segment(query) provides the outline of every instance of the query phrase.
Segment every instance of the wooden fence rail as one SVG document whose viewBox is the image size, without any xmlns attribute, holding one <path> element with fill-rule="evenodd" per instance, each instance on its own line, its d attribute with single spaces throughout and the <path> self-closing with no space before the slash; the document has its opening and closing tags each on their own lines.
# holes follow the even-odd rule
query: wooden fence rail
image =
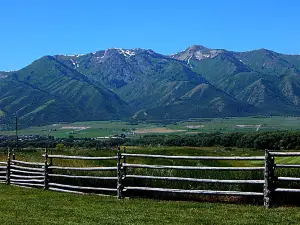
<svg viewBox="0 0 300 225">
<path fill-rule="evenodd" d="M 249 157 L 221 157 L 203 156 L 178 156 L 162 155 L 158 155 L 140 154 L 136 154 L 122 153 L 121 155 L 125 157 L 132 157 L 147 158 L 151 158 L 170 159 L 176 159 L 195 160 L 231 160 L 229 161 L 236 160 L 264 160 L 264 157 L 259 156 Z"/>
<path fill-rule="evenodd" d="M 168 169 L 187 170 L 218 170 L 236 171 L 252 171 L 256 170 L 263 171 L 264 169 L 264 167 L 206 167 L 188 166 L 178 166 L 160 165 L 156 165 L 138 164 L 131 164 L 125 163 L 124 162 L 123 167 L 132 168 L 139 168 L 158 169 Z"/>
<path fill-rule="evenodd" d="M 56 170 L 65 170 L 82 171 L 116 171 L 117 169 L 117 167 L 69 167 L 53 166 L 49 166 L 49 169 Z"/>
<path fill-rule="evenodd" d="M 52 161 L 51 165 L 48 165 L 47 160 L 57 159 L 66 160 L 87 160 L 92 161 L 112 160 L 116 161 L 118 158 L 118 156 L 98 157 L 77 156 L 57 155 L 47 154 L 47 150 L 44 155 L 45 159 L 45 167 L 47 164 L 47 172 L 44 173 L 47 174 L 47 185 L 45 181 L 45 189 L 63 192 L 75 193 L 96 192 L 117 192 L 117 188 L 99 187 L 92 187 L 75 185 L 55 182 L 49 180 L 61 178 L 62 179 L 66 178 L 67 179 L 81 179 L 90 180 L 113 181 L 118 179 L 117 174 L 113 177 L 112 176 L 86 175 L 82 175 L 62 174 L 62 171 L 75 172 L 95 172 L 100 173 L 107 172 L 117 172 L 117 166 L 112 167 L 114 166 L 108 167 L 109 166 L 85 167 L 56 166 L 54 166 Z M 46 181 L 46 174 L 45 179 Z"/>
<path fill-rule="evenodd" d="M 14 150 L 13 152 L 13 156 L 11 160 L 10 157 L 11 153 L 9 149 L 8 153 L 7 172 L 6 178 L 7 176 L 6 183 L 14 185 L 24 187 L 43 187 L 44 180 L 44 176 L 42 176 L 44 171 L 43 167 L 43 163 L 35 162 L 30 162 L 18 160 L 16 160 L 16 156 Z"/>
<path fill-rule="evenodd" d="M 224 195 L 243 196 L 263 196 L 263 193 L 255 192 L 249 192 L 231 191 L 225 191 L 207 190 L 194 190 L 176 189 L 160 188 L 142 187 L 132 187 L 128 186 L 130 187 L 125 187 L 124 191 L 131 190 L 135 190 L 152 191 L 165 192 L 176 193 L 195 194 L 201 194 L 220 195 Z"/>
<path fill-rule="evenodd" d="M 4 183 L 6 182 L 6 178 L 7 170 L 6 172 L 7 168 L 7 162 L 0 162 L 0 183 Z"/>
<path fill-rule="evenodd" d="M 48 158 L 52 158 L 69 159 L 86 160 L 113 160 L 117 159 L 117 156 L 105 157 L 92 157 L 78 156 L 74 156 L 58 155 L 48 155 Z M 44 154 L 43 156 L 45 156 Z"/>
<path fill-rule="evenodd" d="M 290 188 L 278 188 L 278 182 L 300 182 L 300 177 L 288 177 L 276 176 L 275 172 L 279 169 L 300 169 L 300 164 L 275 164 L 275 157 L 300 157 L 300 152 L 283 152 L 265 151 L 265 156 L 251 156 L 247 157 L 229 156 L 184 156 L 164 155 L 136 154 L 126 153 L 125 147 L 122 152 L 120 147 L 116 156 L 98 157 L 80 156 L 58 155 L 48 154 L 47 148 L 43 154 L 44 162 L 30 162 L 17 160 L 15 152 L 11 160 L 11 150 L 8 151 L 7 162 L 0 162 L 0 182 L 16 185 L 23 187 L 32 187 L 43 188 L 49 190 L 81 194 L 88 193 L 102 194 L 109 193 L 116 193 L 118 198 L 123 198 L 127 192 L 141 191 L 146 192 L 161 192 L 191 194 L 219 195 L 242 196 L 262 196 L 264 201 L 264 207 L 271 208 L 275 192 L 283 192 L 300 193 L 300 189 Z M 263 185 L 263 192 L 235 190 L 203 190 L 185 189 L 169 188 L 129 185 L 127 183 L 134 184 L 135 179 L 150 180 L 155 180 L 198 183 L 227 184 L 236 184 L 259 185 Z M 196 177 L 187 177 L 152 175 L 142 175 L 144 169 L 150 169 L 168 171 L 178 170 L 197 171 L 220 171 L 225 173 L 229 171 L 238 171 L 242 172 L 251 171 L 255 171 L 262 172 L 262 179 L 216 179 Z M 137 158 L 147 158 L 160 159 L 181 160 L 194 160 L 199 161 L 204 160 L 257 161 L 261 161 L 264 166 L 245 166 L 241 167 L 227 166 L 195 166 L 161 165 L 137 163 L 127 163 L 128 159 Z M 116 162 L 116 166 L 77 167 L 54 165 L 53 159 L 68 160 L 91 160 L 96 161 L 111 160 Z M 115 182 L 115 187 L 101 186 L 97 185 L 93 187 L 72 184 L 64 182 L 71 180 L 77 181 L 82 179 L 89 182 Z M 139 174 L 135 174 L 135 169 L 139 169 Z M 86 175 L 82 175 L 88 172 L 90 172 Z M 62 172 L 67 171 L 67 173 Z"/>
<path fill-rule="evenodd" d="M 48 174 L 49 177 L 62 177 L 67 178 L 82 179 L 89 179 L 104 180 L 116 180 L 119 178 L 117 177 L 107 177 L 91 176 L 81 176 L 73 175 L 57 174 Z"/>
<path fill-rule="evenodd" d="M 182 181 L 196 182 L 209 183 L 216 183 L 235 184 L 264 184 L 264 180 L 229 180 L 211 179 L 203 179 L 195 178 L 177 177 L 171 177 L 153 176 L 134 175 L 126 175 L 125 179 L 126 178 L 147 179 L 159 180 L 163 180 Z"/>
<path fill-rule="evenodd" d="M 129 168 L 133 169 L 137 168 L 142 169 L 185 170 L 208 171 L 206 170 L 221 171 L 264 171 L 265 167 L 231 167 L 199 166 L 184 166 L 162 165 L 134 164 L 127 163 L 123 163 L 122 166 L 123 169 Z M 264 196 L 264 192 L 256 192 L 234 191 L 210 190 L 196 190 L 180 189 L 166 188 L 146 187 L 142 187 L 124 186 L 121 191 L 132 191 L 136 190 L 141 191 L 148 191 L 163 192 L 174 193 L 195 194 L 218 195 L 259 196 Z M 259 184 L 263 185 L 265 181 L 263 180 L 233 180 L 211 179 L 204 179 L 188 177 L 182 177 L 146 176 L 134 174 L 127 175 L 127 174 L 122 177 L 123 182 L 127 179 L 133 178 L 136 179 L 161 180 L 182 181 L 195 182 L 206 183 L 210 183 L 237 184 Z M 242 160 L 258 160 L 262 161 L 266 158 L 260 156 L 244 157 L 224 157 L 202 156 L 179 156 L 159 155 L 137 154 L 133 154 L 123 153 L 120 154 L 121 158 L 129 158 L 133 157 L 146 158 L 169 159 L 176 160 Z"/>
</svg>

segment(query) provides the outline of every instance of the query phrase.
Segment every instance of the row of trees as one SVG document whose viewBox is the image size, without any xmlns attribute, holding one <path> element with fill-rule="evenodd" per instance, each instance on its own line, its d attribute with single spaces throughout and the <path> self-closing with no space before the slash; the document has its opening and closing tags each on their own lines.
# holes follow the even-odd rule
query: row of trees
<svg viewBox="0 0 300 225">
<path fill-rule="evenodd" d="M 59 138 L 55 139 L 52 137 L 49 138 L 41 137 L 35 140 L 27 140 L 19 141 L 18 143 L 18 147 L 21 148 L 61 148 L 62 146 L 67 147 L 89 148 L 101 149 L 114 147 L 117 146 L 124 144 L 126 141 L 126 139 L 112 139 L 100 141 L 89 138 Z M 16 148 L 17 144 L 15 140 L 13 139 L 9 139 L 11 140 L 0 141 L 0 148 L 5 148 L 9 147 L 12 148 Z"/>
<path fill-rule="evenodd" d="M 55 148 L 59 144 L 63 144 L 63 146 L 70 147 L 93 148 L 100 149 L 113 147 L 121 145 L 134 146 L 156 146 L 160 145 L 163 146 L 191 146 L 208 147 L 215 146 L 234 147 L 243 148 L 266 149 L 272 149 L 276 150 L 283 149 L 300 149 L 300 132 L 283 131 L 285 132 L 239 133 L 203 133 L 195 135 L 148 135 L 135 138 L 124 138 L 104 140 L 96 140 L 88 138 L 77 139 L 75 138 L 59 139 L 40 137 L 40 139 L 24 141 L 18 143 L 20 148 L 32 147 L 37 148 L 35 147 L 46 148 L 46 147 Z M 2 141 L 0 143 L 0 147 L 7 147 L 16 148 L 16 141 L 12 140 Z"/>
<path fill-rule="evenodd" d="M 170 135 L 166 136 L 158 135 L 153 135 L 145 136 L 141 138 L 137 139 L 131 139 L 126 142 L 127 145 L 141 145 L 145 146 L 150 145 L 177 146 L 192 146 L 207 147 L 216 146 L 233 147 L 244 148 L 267 149 L 300 149 L 300 132 L 291 132 L 285 131 L 283 132 L 243 133 L 238 132 L 234 133 L 203 133 L 196 135 L 189 136 L 181 135 Z"/>
</svg>

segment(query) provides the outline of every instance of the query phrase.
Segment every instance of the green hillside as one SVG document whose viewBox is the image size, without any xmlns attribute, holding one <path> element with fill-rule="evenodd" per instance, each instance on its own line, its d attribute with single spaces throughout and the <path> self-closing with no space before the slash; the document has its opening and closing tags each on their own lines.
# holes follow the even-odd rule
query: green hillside
<svg viewBox="0 0 300 225">
<path fill-rule="evenodd" d="M 177 61 L 156 53 L 150 50 L 145 50 L 139 49 L 135 50 L 109 49 L 105 51 L 101 51 L 91 54 L 80 56 L 56 56 L 58 59 L 68 65 L 75 63 L 74 68 L 87 76 L 91 80 L 98 84 L 102 84 L 116 92 L 119 96 L 130 104 L 134 108 L 139 109 L 166 104 L 173 98 L 180 97 L 199 84 L 208 82 L 202 76 L 194 72 L 181 62 Z"/>
<path fill-rule="evenodd" d="M 172 57 L 183 61 L 194 71 L 201 74 L 211 83 L 238 100 L 256 107 L 266 114 L 291 115 L 298 115 L 300 112 L 299 97 L 300 69 L 300 57 L 298 56 L 280 54 L 266 49 L 262 49 L 246 52 L 232 52 L 225 50 L 219 50 L 209 49 L 202 46 L 192 46 L 184 51 L 174 55 Z"/>
<path fill-rule="evenodd" d="M 38 126 L 59 122 L 89 121 L 94 120 L 128 119 L 143 120 L 187 119 L 192 118 L 261 115 L 291 115 L 296 116 L 300 114 L 300 55 L 286 55 L 263 49 L 244 52 L 234 52 L 221 49 L 211 49 L 198 45 L 194 45 L 179 53 L 169 56 L 159 54 L 151 50 L 139 49 L 127 49 L 113 48 L 82 55 L 59 55 L 42 57 L 23 69 L 11 72 L 0 72 L 0 124 L 9 124 L 14 116 L 19 116 L 23 127 Z"/>
<path fill-rule="evenodd" d="M 7 78 L 2 80 L 0 84 L 0 93 L 1 97 L 0 104 L 0 109 L 10 115 L 19 116 L 22 126 L 41 125 L 56 122 L 61 122 L 66 121 L 71 122 L 83 120 L 100 120 L 116 118 L 123 118 L 130 115 L 128 109 L 127 104 L 123 101 L 115 94 L 102 86 L 94 84 L 83 75 L 61 63 L 52 57 L 48 56 L 40 59 L 20 71 L 14 72 Z"/>
<path fill-rule="evenodd" d="M 154 107 L 149 109 L 138 112 L 135 116 L 138 119 L 148 119 L 153 120 L 157 119 L 161 120 L 172 119 L 178 119 L 211 117 L 230 116 L 241 116 L 253 113 L 257 112 L 255 108 L 246 104 L 242 104 L 235 99 L 229 95 L 220 90 L 215 88 L 208 84 L 200 84 L 186 93 L 186 94 L 179 98 L 166 105 L 158 107 Z"/>
<path fill-rule="evenodd" d="M 84 74 L 91 80 L 103 84 L 114 91 L 123 99 L 128 102 L 135 112 L 133 119 L 186 119 L 192 117 L 230 116 L 246 115 L 250 112 L 255 112 L 254 107 L 242 103 L 210 84 L 199 72 L 197 73 L 189 68 L 189 66 L 175 59 L 158 54 L 150 50 L 134 49 L 136 50 L 110 49 L 81 56 L 77 55 L 73 56 L 67 56 L 57 55 L 56 58 Z"/>
</svg>

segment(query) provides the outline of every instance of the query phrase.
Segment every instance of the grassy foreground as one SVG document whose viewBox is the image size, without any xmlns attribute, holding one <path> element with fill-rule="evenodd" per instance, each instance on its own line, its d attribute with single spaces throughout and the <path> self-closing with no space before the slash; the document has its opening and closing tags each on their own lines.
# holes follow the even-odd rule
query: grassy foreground
<svg viewBox="0 0 300 225">
<path fill-rule="evenodd" d="M 292 208 L 284 207 L 266 210 L 262 206 L 244 205 L 238 205 L 211 203 L 187 202 L 163 201 L 140 199 L 128 199 L 118 200 L 113 197 L 102 197 L 90 195 L 85 196 L 72 194 L 68 194 L 39 190 L 21 188 L 3 185 L 0 185 L 0 223 L 3 224 L 215 224 L 297 224 L 300 220 L 300 213 L 299 208 Z"/>
</svg>

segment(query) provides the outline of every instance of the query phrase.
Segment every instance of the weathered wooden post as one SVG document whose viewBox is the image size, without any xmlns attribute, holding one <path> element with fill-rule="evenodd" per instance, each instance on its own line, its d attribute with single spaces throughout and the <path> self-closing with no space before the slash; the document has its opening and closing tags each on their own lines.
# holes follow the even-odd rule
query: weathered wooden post
<svg viewBox="0 0 300 225">
<path fill-rule="evenodd" d="M 10 155 L 11 155 L 10 148 L 8 148 L 8 153 L 7 162 L 6 177 L 6 184 L 8 184 L 9 186 L 10 182 L 10 160 L 11 162 Z"/>
<path fill-rule="evenodd" d="M 47 190 L 48 188 L 48 151 L 46 147 L 44 157 L 44 163 L 45 161 L 44 166 L 44 190 Z"/>
<path fill-rule="evenodd" d="M 127 174 L 126 167 L 124 167 L 123 170 L 123 177 L 125 178 Z M 123 162 L 125 165 L 126 161 L 126 156 L 123 156 Z M 126 153 L 126 147 L 123 148 L 123 153 Z"/>
<path fill-rule="evenodd" d="M 15 160 L 16 160 L 15 148 L 14 150 L 13 148 L 13 155 L 12 159 Z"/>
<path fill-rule="evenodd" d="M 270 198 L 270 207 L 272 207 L 273 202 L 274 198 L 273 200 L 274 192 L 276 187 L 275 186 L 277 178 L 276 180 L 275 175 L 275 160 L 274 156 L 270 156 L 269 171 L 269 182 Z"/>
<path fill-rule="evenodd" d="M 122 191 L 123 187 L 122 182 L 122 169 L 121 156 L 120 147 L 118 147 L 117 160 L 117 198 L 120 199 L 124 196 L 121 195 L 123 195 Z"/>
<path fill-rule="evenodd" d="M 51 156 L 49 165 L 52 166 L 53 164 L 53 158 Z M 51 148 L 50 152 L 50 155 L 53 155 L 53 150 Z"/>
<path fill-rule="evenodd" d="M 265 150 L 265 160 L 264 179 L 264 205 L 267 209 L 271 207 L 272 203 L 272 193 L 274 189 L 274 157 L 271 156 L 268 150 Z"/>
</svg>

